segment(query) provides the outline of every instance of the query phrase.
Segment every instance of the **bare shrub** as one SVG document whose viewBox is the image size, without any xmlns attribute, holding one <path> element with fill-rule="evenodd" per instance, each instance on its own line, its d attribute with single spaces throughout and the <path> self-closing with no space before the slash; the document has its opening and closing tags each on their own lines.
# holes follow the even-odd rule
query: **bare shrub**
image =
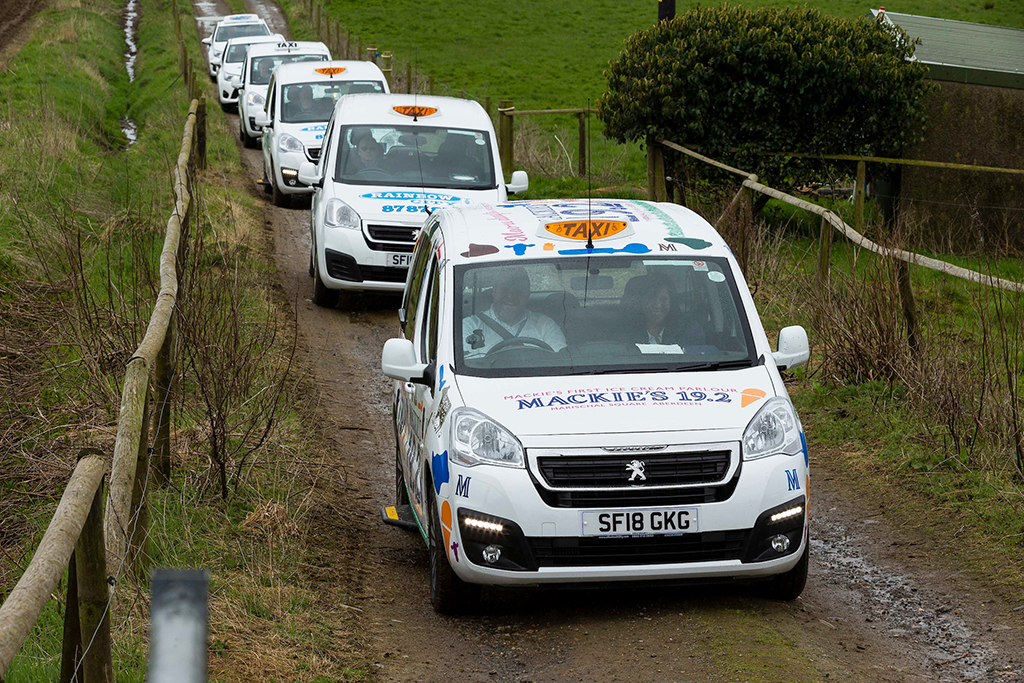
<svg viewBox="0 0 1024 683">
<path fill-rule="evenodd" d="M 186 419 L 203 425 L 211 476 L 224 500 L 239 486 L 247 467 L 268 441 L 281 409 L 297 343 L 293 320 L 291 329 L 277 315 L 274 308 L 264 297 L 258 274 L 245 262 L 248 240 L 207 242 L 210 232 L 196 225 L 192 252 L 181 300 L 186 302 L 178 310 L 181 334 L 183 390 L 194 397 L 194 402 L 182 400 L 182 410 Z M 287 350 L 283 359 L 281 352 L 283 344 Z"/>
</svg>

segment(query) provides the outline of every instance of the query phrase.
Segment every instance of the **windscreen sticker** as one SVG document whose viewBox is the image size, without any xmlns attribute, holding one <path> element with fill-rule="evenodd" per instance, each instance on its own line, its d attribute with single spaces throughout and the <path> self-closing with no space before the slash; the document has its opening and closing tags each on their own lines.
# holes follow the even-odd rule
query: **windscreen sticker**
<svg viewBox="0 0 1024 683">
<path fill-rule="evenodd" d="M 702 261 L 698 261 L 686 262 L 684 260 L 683 265 L 691 265 L 696 272 L 707 272 L 708 268 L 706 262 Z"/>
<path fill-rule="evenodd" d="M 549 408 L 553 410 L 566 410 L 590 407 L 655 406 L 696 406 L 710 404 L 734 404 L 738 395 L 746 396 L 748 391 L 765 392 L 755 389 L 740 391 L 734 388 L 681 386 L 658 386 L 654 387 L 634 386 L 578 390 L 574 391 L 556 390 L 504 396 L 504 400 L 515 404 L 518 411 L 539 408 Z"/>
<path fill-rule="evenodd" d="M 708 279 L 713 282 L 718 283 L 724 282 L 726 278 L 722 272 L 716 271 L 709 271 L 708 274 Z"/>
<path fill-rule="evenodd" d="M 454 195 L 440 193 L 420 192 L 386 191 L 384 192 L 373 192 L 360 195 L 360 198 L 386 200 L 392 202 L 406 202 L 413 205 L 441 206 L 464 205 L 472 204 L 471 200 Z"/>
<path fill-rule="evenodd" d="M 492 245 L 482 245 L 471 243 L 469 246 L 469 250 L 461 253 L 461 256 L 465 258 L 470 258 L 489 255 L 497 253 L 501 250 L 497 247 Z"/>
</svg>

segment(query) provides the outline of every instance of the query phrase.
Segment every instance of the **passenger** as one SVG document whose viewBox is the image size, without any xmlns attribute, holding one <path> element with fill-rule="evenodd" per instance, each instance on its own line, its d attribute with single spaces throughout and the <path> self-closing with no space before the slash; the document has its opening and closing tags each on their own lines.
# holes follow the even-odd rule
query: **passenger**
<svg viewBox="0 0 1024 683">
<path fill-rule="evenodd" d="M 524 267 L 512 267 L 502 270 L 493 288 L 493 305 L 486 311 L 463 319 L 464 353 L 466 358 L 483 357 L 496 345 L 506 340 L 523 339 L 522 347 L 539 347 L 527 340 L 536 340 L 544 343 L 556 352 L 566 347 L 565 337 L 560 327 L 547 315 L 527 310 L 532 285 Z"/>
<path fill-rule="evenodd" d="M 628 282 L 622 299 L 632 323 L 628 333 L 630 342 L 639 344 L 676 345 L 683 347 L 690 345 L 702 345 L 706 343 L 705 331 L 700 326 L 686 324 L 677 305 L 670 280 L 664 276 L 653 274 L 634 278 Z"/>
</svg>

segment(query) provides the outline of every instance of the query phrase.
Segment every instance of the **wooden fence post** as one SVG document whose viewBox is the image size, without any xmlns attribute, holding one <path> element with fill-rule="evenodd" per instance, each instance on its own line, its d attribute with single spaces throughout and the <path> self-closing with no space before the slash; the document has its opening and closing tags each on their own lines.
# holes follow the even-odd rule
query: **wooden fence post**
<svg viewBox="0 0 1024 683">
<path fill-rule="evenodd" d="M 381 55 L 382 64 L 381 65 L 381 70 L 385 77 L 389 85 L 389 89 L 394 83 L 393 78 L 393 54 L 389 51 L 384 51 Z"/>
<path fill-rule="evenodd" d="M 817 279 L 820 290 L 824 292 L 830 281 L 831 250 L 832 232 L 832 226 L 823 215 L 820 220 L 819 251 L 817 269 Z"/>
<path fill-rule="evenodd" d="M 376 63 L 377 46 L 372 44 L 366 47 L 366 61 Z"/>
<path fill-rule="evenodd" d="M 902 304 L 902 310 L 906 323 L 908 344 L 915 357 L 920 357 L 920 335 L 919 320 L 913 292 L 908 263 L 901 259 L 897 261 L 897 282 Z"/>
<path fill-rule="evenodd" d="M 352 59 L 351 53 L 352 45 L 351 33 L 351 29 L 347 29 L 346 33 L 345 58 L 348 59 Z"/>
<path fill-rule="evenodd" d="M 667 193 L 665 179 L 664 155 L 662 146 L 652 137 L 647 139 L 647 170 L 648 200 L 662 202 L 667 200 Z"/>
<path fill-rule="evenodd" d="M 864 161 L 858 161 L 855 191 L 854 195 L 855 203 L 855 228 L 860 234 L 864 234 L 865 220 L 864 213 L 865 193 L 866 171 L 866 165 Z"/>
<path fill-rule="evenodd" d="M 76 678 L 76 671 L 82 651 L 80 620 L 78 606 L 78 585 L 75 555 L 72 551 L 68 567 L 68 582 L 66 594 L 63 630 L 60 683 L 72 683 Z"/>
<path fill-rule="evenodd" d="M 196 114 L 196 167 L 201 170 L 206 168 L 207 162 L 206 154 L 207 148 L 207 132 L 206 128 L 207 114 L 207 106 L 205 96 L 200 96 Z"/>
<path fill-rule="evenodd" d="M 352 58 L 355 60 L 361 60 L 363 53 L 363 44 L 361 36 L 357 40 L 357 48 L 355 56 Z"/>
<path fill-rule="evenodd" d="M 490 96 L 486 96 L 485 99 L 484 107 L 489 119 L 493 120 L 492 101 Z"/>
<path fill-rule="evenodd" d="M 78 585 L 80 633 L 89 644 L 82 661 L 84 680 L 90 683 L 114 683 L 114 675 L 111 655 L 110 614 L 108 607 L 109 590 L 107 582 L 107 569 L 104 543 L 102 483 L 94 495 L 89 512 L 75 548 L 77 581 Z"/>
<path fill-rule="evenodd" d="M 318 2 L 315 6 L 315 26 L 314 30 L 316 38 L 319 39 L 321 32 L 321 17 L 322 15 L 321 6 Z"/>
<path fill-rule="evenodd" d="M 429 94 L 434 96 L 435 92 L 435 83 L 434 76 L 430 74 L 429 81 Z"/>
<path fill-rule="evenodd" d="M 512 100 L 501 100 L 498 107 L 499 117 L 499 154 L 501 155 L 502 169 L 506 177 L 510 177 L 514 167 L 513 163 L 514 135 L 513 118 L 511 114 L 514 109 L 514 104 Z M 433 77 L 431 77 L 431 95 L 433 92 Z"/>
<path fill-rule="evenodd" d="M 751 188 L 745 186 L 741 188 L 742 198 L 738 216 L 740 235 L 740 259 L 741 270 L 746 273 L 749 261 L 749 239 L 753 221 L 753 206 L 754 202 L 753 191 Z M 756 176 L 751 175 L 750 179 L 756 181 Z"/>
<path fill-rule="evenodd" d="M 578 127 L 579 131 L 578 136 L 578 175 L 583 178 L 587 172 L 587 142 L 586 115 L 582 112 L 578 114 Z"/>
</svg>

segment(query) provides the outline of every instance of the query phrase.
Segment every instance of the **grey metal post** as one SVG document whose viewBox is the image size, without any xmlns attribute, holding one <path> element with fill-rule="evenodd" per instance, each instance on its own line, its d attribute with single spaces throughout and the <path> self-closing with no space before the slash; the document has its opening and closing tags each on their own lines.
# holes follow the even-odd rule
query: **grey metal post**
<svg viewBox="0 0 1024 683">
<path fill-rule="evenodd" d="M 153 572 L 151 584 L 150 637 L 148 683 L 205 683 L 207 679 L 207 621 L 208 575 L 206 571 L 159 569 Z"/>
</svg>

